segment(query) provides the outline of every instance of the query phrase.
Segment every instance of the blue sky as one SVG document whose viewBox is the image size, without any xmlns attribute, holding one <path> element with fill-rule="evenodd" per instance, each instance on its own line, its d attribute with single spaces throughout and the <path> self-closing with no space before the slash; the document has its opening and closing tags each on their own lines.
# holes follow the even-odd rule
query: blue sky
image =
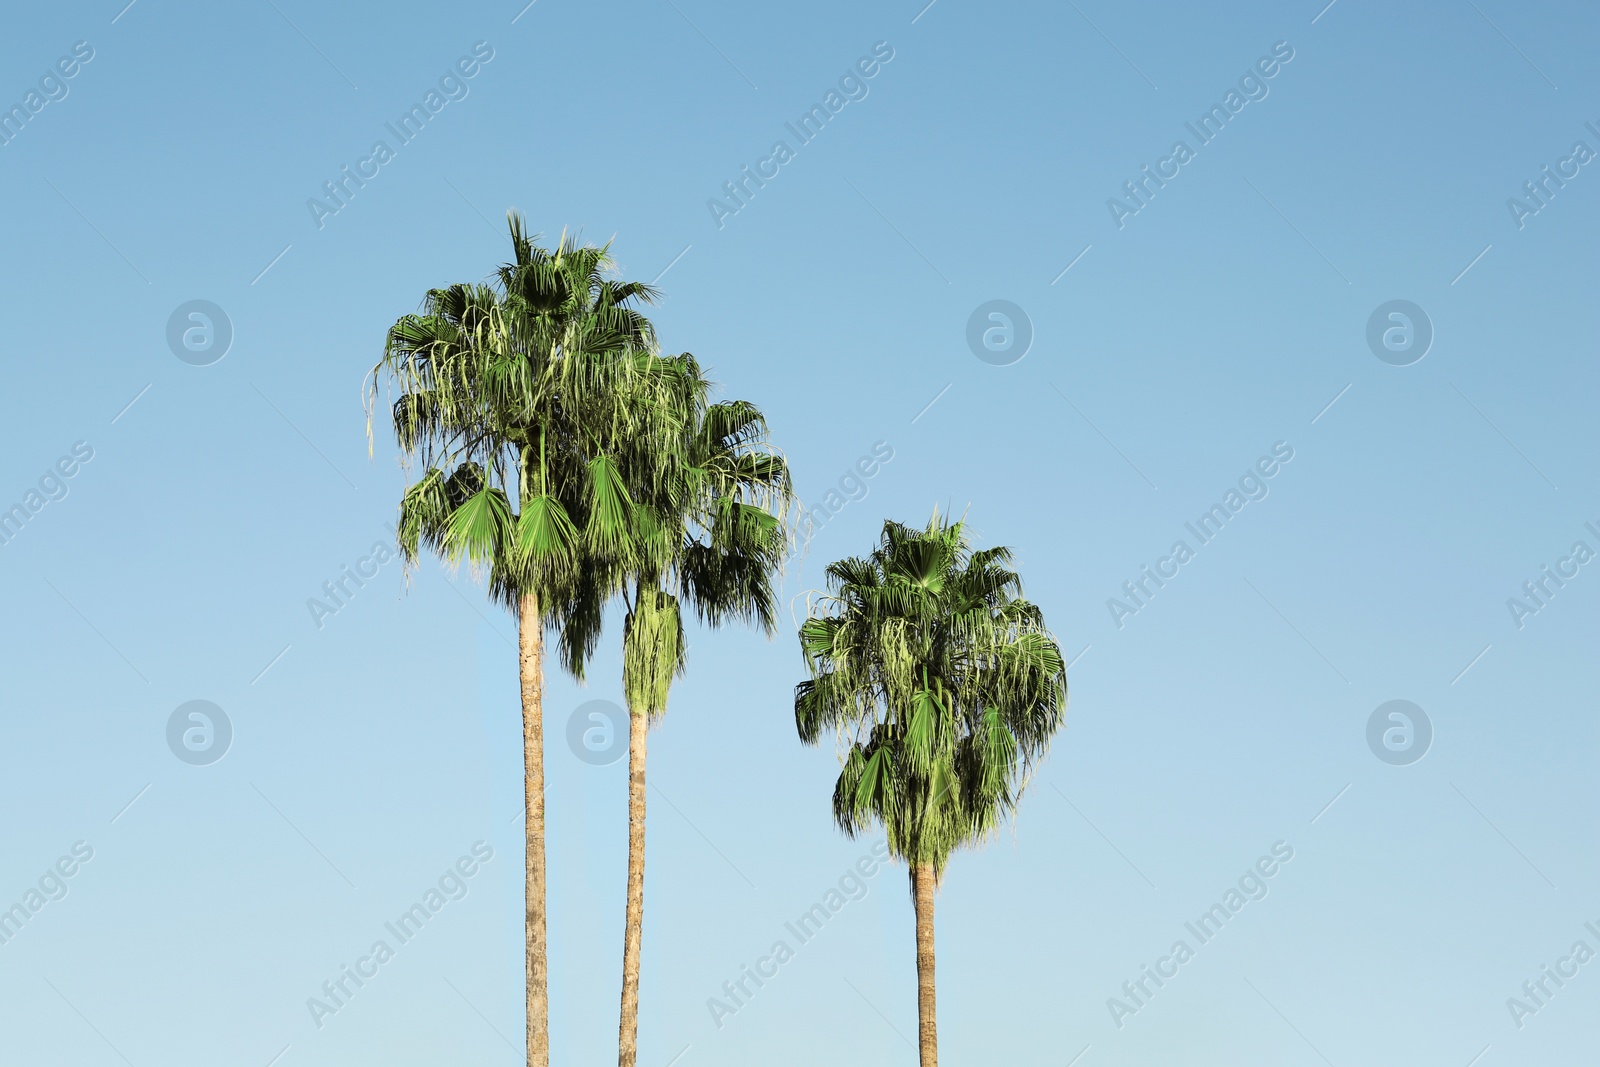
<svg viewBox="0 0 1600 1067">
<path fill-rule="evenodd" d="M 1600 547 L 1595 451 L 1597 167 L 1600 117 L 1593 9 L 1466 0 L 1397 11 L 1355 0 L 1301 4 L 818 4 L 782 11 L 678 0 L 625 11 L 558 0 L 336 11 L 294 0 L 233 4 L 99 1 L 14 10 L 0 46 L 0 106 L 21 105 L 0 148 L 11 379 L 0 456 L 0 506 L 27 512 L 0 549 L 9 742 L 0 752 L 0 906 L 39 890 L 40 908 L 0 950 L 0 1023 L 14 1059 L 100 1064 L 516 1063 L 522 1038 L 520 772 L 513 625 L 465 576 L 381 559 L 404 474 L 384 433 L 368 456 L 362 387 L 389 324 L 436 285 L 483 278 L 504 257 L 507 208 L 553 239 L 565 227 L 612 245 L 627 277 L 660 281 L 660 336 L 766 411 L 808 505 L 851 493 L 785 578 L 797 612 L 828 560 L 867 551 L 882 521 L 964 510 L 981 544 L 1009 544 L 1072 665 L 1069 722 L 1006 833 L 952 862 L 938 901 L 940 1027 L 947 1061 L 1034 1064 L 1572 1063 L 1595 1042 L 1600 962 L 1562 962 L 1599 927 L 1594 646 Z M 653 739 L 640 1062 L 652 1065 L 914 1061 L 915 961 L 904 869 L 884 869 L 720 1028 L 706 1006 L 873 846 L 832 829 L 833 752 L 797 744 L 790 701 L 803 667 L 788 623 L 774 640 L 740 630 L 691 634 L 690 669 Z M 551 671 L 547 706 L 552 1025 L 556 1062 L 603 1062 L 614 1053 L 625 860 L 625 764 L 586 764 L 566 746 L 567 721 L 586 700 L 620 700 L 615 625 L 585 688 Z M 478 843 L 491 852 L 427 926 L 319 1028 L 306 1006 Z M 168 748 L 168 720 L 193 699 L 223 708 L 233 735 L 222 760 L 194 766 Z M 1422 708 L 1433 737 L 1420 761 L 1385 763 L 1368 744 L 1368 719 L 1391 699 Z M 1185 930 L 1280 841 L 1294 854 L 1203 947 Z M 1397 299 L 1422 309 L 1433 337 L 1422 359 L 1369 347 L 1368 319 Z M 967 342 L 973 312 L 996 299 L 1021 308 L 1029 350 L 981 360 Z M 222 309 L 231 344 L 179 359 L 168 323 L 197 299 Z M 1154 994 L 1123 992 L 1180 939 L 1195 951 Z M 1276 447 L 1293 451 L 1235 512 L 1225 496 Z M 371 575 L 333 615 L 307 608 L 347 568 Z M 388 130 L 433 90 L 435 111 L 409 141 Z M 1122 591 L 1148 565 L 1172 575 L 1140 605 Z M 1219 503 L 1230 518 L 1207 544 L 1185 528 Z M 769 178 L 738 206 L 723 191 L 748 167 Z M 1522 590 L 1548 567 L 1570 575 L 1533 605 Z M 1123 190 L 1148 168 L 1169 175 L 1141 204 Z M 323 190 L 346 167 L 368 176 L 337 204 Z M 831 117 L 808 142 L 788 129 L 817 104 Z M 1188 128 L 1216 104 L 1227 122 L 1206 144 Z M 1577 975 L 1530 999 L 1545 965 Z"/>
</svg>

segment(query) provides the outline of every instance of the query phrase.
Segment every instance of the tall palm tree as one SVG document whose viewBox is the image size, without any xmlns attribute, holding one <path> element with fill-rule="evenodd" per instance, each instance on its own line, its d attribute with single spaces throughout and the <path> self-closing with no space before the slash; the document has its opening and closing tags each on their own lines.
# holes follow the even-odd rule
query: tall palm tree
<svg viewBox="0 0 1600 1067">
<path fill-rule="evenodd" d="M 921 1067 L 937 1067 L 933 895 L 951 852 L 985 838 L 1013 813 L 1024 785 L 1066 715 L 1066 683 L 1064 662 L 1037 606 L 1024 599 L 1009 548 L 972 551 L 963 523 L 943 521 L 936 511 L 925 531 L 886 521 L 878 546 L 868 558 L 848 558 L 827 567 L 829 594 L 820 600 L 801 627 L 800 640 L 810 677 L 795 688 L 795 715 L 801 741 L 815 745 L 825 729 L 836 729 L 847 749 L 831 802 L 835 822 L 851 838 L 882 824 L 891 854 L 908 863 L 915 917 Z"/>
<path fill-rule="evenodd" d="M 769 445 L 767 421 L 754 405 L 742 401 L 708 404 L 711 386 L 690 354 L 662 359 L 675 383 L 674 402 L 685 433 L 677 449 L 653 456 L 645 483 L 634 486 L 641 541 L 647 548 L 624 575 L 623 683 L 629 711 L 629 838 L 622 995 L 619 1028 L 619 1066 L 634 1067 L 637 1056 L 638 1000 L 644 886 L 647 732 L 652 722 L 666 711 L 670 685 L 685 667 L 684 606 L 712 628 L 732 619 L 753 622 L 771 636 L 778 616 L 773 577 L 781 568 L 788 542 L 784 519 L 793 500 L 789 471 L 784 458 Z"/>
<path fill-rule="evenodd" d="M 613 282 L 608 252 L 564 237 L 554 252 L 538 247 L 515 214 L 508 218 L 514 256 L 487 285 L 456 285 L 427 292 L 421 314 L 403 316 L 389 329 L 384 356 L 374 370 L 373 401 L 379 375 L 387 375 L 393 391 L 392 422 L 405 462 L 422 472 L 403 494 L 397 536 L 407 567 L 415 566 L 423 547 L 486 576 L 490 597 L 515 613 L 518 622 L 526 807 L 526 998 L 528 1067 L 549 1067 L 542 697 L 545 630 L 559 629 L 561 665 L 579 678 L 599 636 L 583 619 L 574 622 L 569 609 L 586 601 L 585 583 L 614 572 L 636 549 L 630 505 L 621 472 L 681 437 L 681 428 L 658 421 L 673 408 L 649 399 L 662 388 L 651 325 L 635 306 L 652 300 L 655 292 L 643 284 Z"/>
</svg>

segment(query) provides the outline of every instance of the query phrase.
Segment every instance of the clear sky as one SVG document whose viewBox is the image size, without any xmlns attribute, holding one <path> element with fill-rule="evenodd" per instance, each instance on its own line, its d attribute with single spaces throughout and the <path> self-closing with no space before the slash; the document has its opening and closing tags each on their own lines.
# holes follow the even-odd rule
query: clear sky
<svg viewBox="0 0 1600 1067">
<path fill-rule="evenodd" d="M 882 521 L 964 510 L 981 544 L 1009 544 L 1072 665 L 1069 721 L 1006 833 L 952 863 L 938 899 L 940 1027 L 949 1064 L 1550 1064 L 1592 1056 L 1600 1005 L 1596 662 L 1600 535 L 1595 426 L 1600 17 L 1590 5 L 1303 3 L 822 3 L 774 8 L 683 0 L 605 7 L 555 0 L 369 6 L 98 0 L 14 8 L 0 43 L 8 385 L 0 434 L 0 564 L 7 742 L 0 750 L 0 903 L 29 913 L 0 945 L 0 1028 L 8 1062 L 155 1065 L 516 1064 L 522 1040 L 520 749 L 512 620 L 431 559 L 408 577 L 381 552 L 404 479 L 386 433 L 367 454 L 362 385 L 389 325 L 433 286 L 484 278 L 505 256 L 508 207 L 552 240 L 566 227 L 612 245 L 627 277 L 660 282 L 659 334 L 767 413 L 808 506 L 839 504 L 784 581 L 786 601 L 816 586 L 825 562 L 869 549 Z M 915 1063 L 915 967 L 904 868 L 877 870 L 806 944 L 784 929 L 873 849 L 830 825 L 834 752 L 799 746 L 791 709 L 802 665 L 790 622 L 776 635 L 696 632 L 665 723 L 653 734 L 640 1048 L 644 1065 Z M 552 1026 L 556 1063 L 605 1063 L 615 1054 L 625 867 L 625 762 L 588 763 L 565 740 L 584 702 L 621 701 L 615 620 L 586 688 L 551 672 L 547 704 Z M 707 1002 L 783 939 L 795 953 L 733 1014 L 715 1020 Z M 307 1006 L 348 967 L 377 971 L 328 1015 Z M 434 888 L 443 906 L 403 945 L 386 927 Z M 1219 934 L 1188 929 L 1216 903 L 1229 918 Z"/>
</svg>

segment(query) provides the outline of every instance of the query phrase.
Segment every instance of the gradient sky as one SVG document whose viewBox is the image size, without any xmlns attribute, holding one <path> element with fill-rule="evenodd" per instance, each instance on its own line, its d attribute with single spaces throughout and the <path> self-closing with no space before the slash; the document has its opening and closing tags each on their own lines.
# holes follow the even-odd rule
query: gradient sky
<svg viewBox="0 0 1600 1067">
<path fill-rule="evenodd" d="M 869 550 L 884 517 L 923 523 L 934 507 L 966 513 L 980 544 L 1009 544 L 1072 665 L 1069 722 L 1006 832 L 952 863 L 938 899 L 940 1032 L 948 1064 L 1497 1065 L 1579 1062 L 1599 1038 L 1600 960 L 1517 1020 L 1506 1002 L 1600 928 L 1595 647 L 1600 562 L 1588 562 L 1537 613 L 1515 620 L 1506 602 L 1583 542 L 1600 552 L 1595 420 L 1600 162 L 1582 165 L 1521 225 L 1507 201 L 1585 144 L 1600 153 L 1600 16 L 1588 5 L 1301 3 L 821 4 L 773 9 L 682 0 L 626 8 L 547 0 L 350 10 L 292 0 L 235 3 L 99 0 L 12 10 L 0 48 L 0 104 L 40 105 L 1 151 L 9 363 L 0 506 L 43 504 L 0 550 L 8 741 L 0 751 L 0 906 L 64 886 L 0 951 L 0 1027 L 8 1061 L 108 1065 L 517 1064 L 522 1038 L 520 751 L 513 624 L 464 574 L 387 562 L 335 614 L 315 619 L 306 602 L 385 542 L 404 476 L 386 432 L 367 453 L 362 387 L 389 324 L 433 286 L 484 278 L 505 256 L 508 207 L 553 241 L 564 227 L 612 245 L 626 277 L 660 281 L 660 337 L 766 411 L 807 504 L 822 504 L 879 441 L 893 451 L 785 576 L 796 613 L 829 560 Z M 904 868 L 884 869 L 720 1029 L 706 1005 L 873 846 L 830 825 L 834 752 L 797 743 L 791 694 L 803 668 L 788 621 L 777 635 L 692 632 L 689 670 L 652 740 L 641 1064 L 915 1063 L 915 952 Z M 547 707 L 553 1061 L 602 1064 L 615 1054 L 625 867 L 625 762 L 590 766 L 566 746 L 567 722 L 587 700 L 621 700 L 615 619 L 585 688 L 551 671 Z M 320 1029 L 306 1003 L 479 841 L 494 852 L 452 900 Z M 233 735 L 221 761 L 191 766 L 168 748 L 168 718 L 191 699 L 222 707 Z M 1395 766 L 1368 747 L 1368 719 L 1388 700 L 1413 701 L 1432 723 L 1425 757 Z M 1420 306 L 1434 335 L 1423 359 L 1396 366 L 1368 347 L 1368 319 L 1393 299 Z M 168 344 L 168 320 L 195 299 L 221 307 L 233 336 L 223 359 L 195 366 Z M 1208 945 L 1185 930 L 1279 841 L 1294 854 Z M 967 342 L 969 317 L 992 299 L 1022 308 L 1032 347 L 981 360 Z M 1281 441 L 1294 455 L 1206 545 L 1185 531 Z M 880 43 L 885 61 L 809 144 L 787 130 Z M 1106 603 L 1183 538 L 1196 552 L 1120 629 Z M 1277 48 L 1291 53 L 1208 144 L 1186 130 Z M 1107 1003 L 1184 938 L 1196 952 L 1135 1014 L 1115 1021 Z M 386 131 L 480 43 L 481 60 L 409 144 Z M 1182 138 L 1194 155 L 1130 217 L 1107 205 Z M 707 206 L 781 139 L 793 154 L 735 215 Z M 384 139 L 394 154 L 331 216 L 306 205 Z"/>
</svg>

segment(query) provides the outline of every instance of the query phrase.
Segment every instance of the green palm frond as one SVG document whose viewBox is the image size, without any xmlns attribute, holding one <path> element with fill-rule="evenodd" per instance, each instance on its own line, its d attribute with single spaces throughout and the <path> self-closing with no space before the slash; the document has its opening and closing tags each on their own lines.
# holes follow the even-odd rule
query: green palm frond
<svg viewBox="0 0 1600 1067">
<path fill-rule="evenodd" d="M 552 495 L 542 493 L 524 499 L 518 519 L 515 540 L 519 557 L 531 563 L 556 567 L 566 567 L 574 564 L 579 545 L 578 532 L 559 499 Z"/>
<path fill-rule="evenodd" d="M 634 604 L 625 623 L 623 673 L 624 690 L 629 708 L 633 714 L 654 717 L 665 712 L 671 681 L 683 672 L 685 647 L 681 617 L 677 600 L 664 591 L 646 591 Z"/>
<path fill-rule="evenodd" d="M 511 507 L 503 491 L 491 486 L 484 486 L 453 508 L 445 524 L 441 546 L 443 554 L 454 563 L 464 558 L 472 565 L 486 567 L 498 562 L 512 538 L 513 518 Z"/>
</svg>

